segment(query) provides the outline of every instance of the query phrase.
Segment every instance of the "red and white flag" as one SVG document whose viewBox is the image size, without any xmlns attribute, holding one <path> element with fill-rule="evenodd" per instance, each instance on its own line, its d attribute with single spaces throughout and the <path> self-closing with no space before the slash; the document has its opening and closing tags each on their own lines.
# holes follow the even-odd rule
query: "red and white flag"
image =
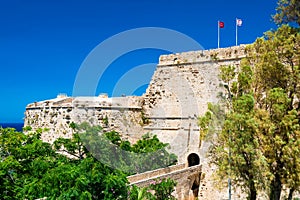
<svg viewBox="0 0 300 200">
<path fill-rule="evenodd" d="M 236 19 L 236 26 L 242 26 L 242 20 L 240 19 Z"/>
<path fill-rule="evenodd" d="M 224 28 L 224 22 L 220 21 L 219 22 L 219 28 Z"/>
<path fill-rule="evenodd" d="M 218 21 L 218 49 L 220 45 L 220 29 L 223 28 L 224 28 L 224 22 L 222 21 Z"/>
</svg>

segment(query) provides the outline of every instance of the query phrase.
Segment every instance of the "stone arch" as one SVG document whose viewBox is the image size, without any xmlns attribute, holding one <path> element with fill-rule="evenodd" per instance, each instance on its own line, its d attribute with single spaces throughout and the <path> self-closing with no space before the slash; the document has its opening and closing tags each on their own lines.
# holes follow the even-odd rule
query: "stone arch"
<svg viewBox="0 0 300 200">
<path fill-rule="evenodd" d="M 194 153 L 192 153 L 188 155 L 187 159 L 188 163 L 188 167 L 195 166 L 195 165 L 199 165 L 200 163 L 200 156 L 199 158 L 198 154 Z"/>
</svg>

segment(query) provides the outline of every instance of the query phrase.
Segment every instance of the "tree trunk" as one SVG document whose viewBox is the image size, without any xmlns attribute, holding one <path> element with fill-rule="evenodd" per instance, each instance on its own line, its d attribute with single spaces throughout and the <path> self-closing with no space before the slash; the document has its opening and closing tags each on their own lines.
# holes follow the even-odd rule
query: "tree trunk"
<svg viewBox="0 0 300 200">
<path fill-rule="evenodd" d="M 271 184 L 270 199 L 271 200 L 280 200 L 282 186 L 280 178 L 281 177 L 277 174 L 275 174 L 275 177 Z"/>
<path fill-rule="evenodd" d="M 254 181 L 252 181 L 250 182 L 250 186 L 249 190 L 250 188 L 250 193 L 248 197 L 249 200 L 256 200 L 257 194 L 257 192 L 255 186 Z"/>
<path fill-rule="evenodd" d="M 295 190 L 295 188 L 291 188 L 289 192 L 288 199 L 288 200 L 292 200 L 293 194 L 293 193 Z"/>
</svg>

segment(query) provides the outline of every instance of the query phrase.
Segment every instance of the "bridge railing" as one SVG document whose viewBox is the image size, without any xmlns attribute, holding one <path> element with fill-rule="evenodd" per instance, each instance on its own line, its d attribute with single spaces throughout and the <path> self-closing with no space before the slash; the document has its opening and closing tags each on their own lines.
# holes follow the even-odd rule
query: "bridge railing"
<svg viewBox="0 0 300 200">
<path fill-rule="evenodd" d="M 128 181 L 131 183 L 137 182 L 137 181 L 145 179 L 151 179 L 151 178 L 159 176 L 176 171 L 183 169 L 187 166 L 186 165 L 185 163 L 181 164 L 168 167 L 155 170 L 146 172 L 143 173 L 130 176 L 127 177 Z"/>
</svg>

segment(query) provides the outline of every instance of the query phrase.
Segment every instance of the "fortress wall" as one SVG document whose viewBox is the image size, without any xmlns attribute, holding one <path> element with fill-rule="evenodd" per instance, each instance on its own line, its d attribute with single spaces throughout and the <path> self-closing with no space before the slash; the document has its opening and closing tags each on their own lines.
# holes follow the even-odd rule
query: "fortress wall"
<svg viewBox="0 0 300 200">
<path fill-rule="evenodd" d="M 47 131 L 43 132 L 42 137 L 41 135 L 42 140 L 47 142 L 52 143 L 59 137 L 67 138 L 71 138 L 73 131 L 70 127 L 70 123 L 73 122 L 79 124 L 83 122 L 88 122 L 92 125 L 100 125 L 106 131 L 114 130 L 122 133 L 123 139 L 127 139 L 133 142 L 140 138 L 143 132 L 141 124 L 142 121 L 141 110 L 142 97 L 138 97 L 103 98 L 93 97 L 83 97 L 75 98 L 67 97 L 59 98 L 50 100 L 32 103 L 26 106 L 24 126 L 31 126 L 33 130 L 40 128 L 47 128 Z"/>
<path fill-rule="evenodd" d="M 72 98 L 64 95 L 60 95 L 55 99 L 32 103 L 26 107 L 25 118 L 25 126 L 30 126 L 34 129 L 41 127 L 45 127 L 49 128 L 48 134 L 44 134 L 42 138 L 46 141 L 52 142 L 58 137 L 71 137 L 72 131 L 69 127 L 70 122 L 80 123 L 84 121 L 88 121 L 94 125 L 99 125 L 105 128 L 105 130 L 118 130 L 125 138 L 129 138 L 133 141 L 139 138 L 141 134 L 148 132 L 156 134 L 164 142 L 171 143 L 172 149 L 179 157 L 181 162 L 186 162 L 184 156 L 190 151 L 198 152 L 202 155 L 199 150 L 199 128 L 197 124 L 197 118 L 206 112 L 208 102 L 218 102 L 217 94 L 225 89 L 220 86 L 220 81 L 218 77 L 220 65 L 239 64 L 240 59 L 244 57 L 245 46 L 241 46 L 210 50 L 195 51 L 165 55 L 161 56 L 157 67 L 145 94 L 141 97 L 130 97 L 108 98 L 104 95 L 97 97 L 84 97 Z M 150 124 L 143 124 L 143 111 L 150 120 Z M 187 152 L 180 152 L 181 148 L 187 150 Z"/>
<path fill-rule="evenodd" d="M 149 118 L 151 122 L 143 128 L 157 135 L 164 142 L 170 143 L 171 147 L 171 151 L 179 156 L 179 162 L 186 162 L 186 155 L 190 152 L 197 152 L 203 162 L 205 153 L 208 145 L 204 144 L 199 148 L 200 144 L 199 137 L 198 117 L 203 115 L 207 110 L 207 106 L 208 102 L 215 103 L 219 101 L 218 94 L 226 92 L 219 77 L 219 69 L 221 65 L 239 65 L 241 59 L 245 57 L 245 45 L 234 47 L 210 50 L 186 52 L 160 56 L 159 63 L 156 69 L 144 96 L 144 104 L 143 108 L 146 114 Z"/>
<path fill-rule="evenodd" d="M 219 79 L 219 67 L 222 65 L 239 65 L 241 58 L 245 57 L 245 45 L 233 47 L 217 49 L 186 52 L 160 56 L 158 65 L 155 71 L 145 94 L 141 97 L 130 97 L 108 98 L 104 95 L 97 97 L 84 97 L 72 98 L 61 95 L 57 98 L 50 100 L 29 104 L 26 109 L 25 118 L 25 126 L 29 125 L 34 129 L 41 127 L 47 127 L 51 130 L 42 135 L 42 139 L 51 143 L 58 137 L 71 137 L 72 131 L 69 127 L 70 122 L 80 123 L 86 120 L 94 125 L 101 125 L 106 131 L 115 130 L 120 132 L 124 138 L 133 142 L 140 138 L 142 134 L 149 132 L 157 135 L 160 140 L 166 143 L 170 143 L 172 152 L 178 155 L 179 163 L 184 163 L 189 152 L 194 152 L 200 155 L 201 163 L 205 162 L 205 153 L 209 145 L 204 143 L 200 146 L 199 136 L 198 117 L 202 115 L 206 112 L 208 102 L 216 103 L 220 100 L 217 97 L 220 92 L 226 92 Z M 144 114 L 149 118 L 149 123 L 145 124 L 142 119 Z"/>
<path fill-rule="evenodd" d="M 184 64 L 182 63 L 189 64 L 202 63 L 214 61 L 219 60 L 219 61 L 239 59 L 245 57 L 246 45 L 241 45 L 237 46 L 234 46 L 226 48 L 213 49 L 209 50 L 204 50 L 185 52 L 172 54 L 164 55 L 160 56 L 159 61 L 159 66 L 169 66 L 179 64 Z"/>
<path fill-rule="evenodd" d="M 195 153 L 199 155 L 204 179 L 201 182 L 199 194 L 201 198 L 206 199 L 221 199 L 226 198 L 226 189 L 220 192 L 214 188 L 212 174 L 216 167 L 208 165 L 209 158 L 206 157 L 206 153 L 210 144 L 199 140 L 199 136 L 198 117 L 203 115 L 207 110 L 207 106 L 208 102 L 215 103 L 219 101 L 218 96 L 220 92 L 227 93 L 218 76 L 220 66 L 225 65 L 234 65 L 239 66 L 240 60 L 245 57 L 245 45 L 235 47 L 179 53 L 161 56 L 157 67 L 145 94 L 141 97 L 122 97 L 118 98 L 96 97 L 73 98 L 62 96 L 55 99 L 30 104 L 26 107 L 25 118 L 25 126 L 29 125 L 34 129 L 45 127 L 49 128 L 48 132 L 41 135 L 44 141 L 52 143 L 56 138 L 61 137 L 69 138 L 72 134 L 72 130 L 68 127 L 71 122 L 79 123 L 87 121 L 94 125 L 101 125 L 106 131 L 115 130 L 120 132 L 124 138 L 134 142 L 143 134 L 149 132 L 156 134 L 161 141 L 171 145 L 171 151 L 177 155 L 180 163 L 187 163 L 187 156 L 191 153 Z M 178 182 L 181 188 L 176 188 L 183 200 L 186 195 L 191 195 L 190 189 L 192 180 L 199 180 L 199 174 L 187 170 L 185 174 L 178 174 L 171 177 L 179 181 L 183 177 L 190 177 L 188 182 Z M 149 123 L 142 120 L 145 116 L 149 118 Z"/>
<path fill-rule="evenodd" d="M 41 128 L 46 128 L 49 129 L 41 134 L 41 139 L 46 142 L 53 143 L 54 140 L 59 137 L 70 138 L 72 135 L 72 131 L 69 125 L 72 121 L 72 109 L 73 111 L 72 102 L 72 98 L 64 97 L 58 97 L 58 98 L 41 102 L 37 102 L 30 104 L 26 107 L 25 115 L 24 126 L 30 126 L 34 130 Z"/>
<path fill-rule="evenodd" d="M 203 174 L 199 191 L 199 199 L 222 199 L 226 198 L 227 190 L 218 191 L 215 187 L 212 176 L 213 173 L 216 168 L 209 165 L 209 159 L 206 155 L 210 144 L 202 141 L 200 146 L 199 134 L 198 117 L 203 115 L 207 110 L 207 103 L 217 103 L 221 100 L 217 96 L 221 93 L 225 94 L 227 92 L 219 78 L 219 68 L 223 65 L 234 65 L 238 67 L 241 59 L 245 57 L 245 46 L 235 47 L 204 51 L 187 52 L 161 56 L 160 61 L 144 96 L 144 109 L 147 116 L 149 116 L 150 122 L 145 128 L 156 134 L 161 141 L 170 143 L 171 147 L 171 151 L 177 155 L 180 163 L 187 163 L 187 156 L 191 153 L 195 153 L 199 155 Z M 233 196 L 239 195 L 233 191 Z M 188 187 L 186 184 L 185 193 Z"/>
</svg>

